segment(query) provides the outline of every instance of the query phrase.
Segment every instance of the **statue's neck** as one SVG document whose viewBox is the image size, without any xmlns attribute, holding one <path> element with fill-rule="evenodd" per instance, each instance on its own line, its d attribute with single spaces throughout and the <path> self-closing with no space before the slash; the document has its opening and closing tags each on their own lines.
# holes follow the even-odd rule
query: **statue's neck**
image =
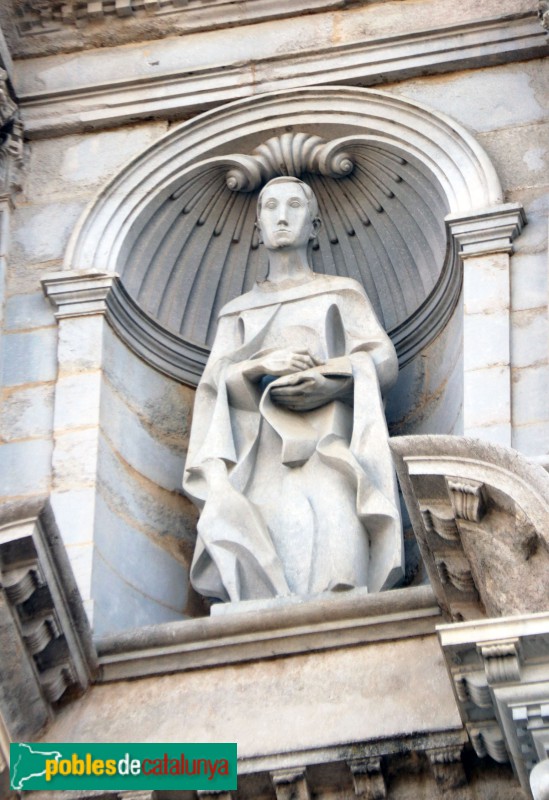
<svg viewBox="0 0 549 800">
<path fill-rule="evenodd" d="M 282 249 L 269 251 L 269 268 L 266 280 L 272 284 L 283 284 L 287 285 L 294 282 L 299 283 L 313 276 L 313 273 L 308 261 L 306 249 Z"/>
</svg>

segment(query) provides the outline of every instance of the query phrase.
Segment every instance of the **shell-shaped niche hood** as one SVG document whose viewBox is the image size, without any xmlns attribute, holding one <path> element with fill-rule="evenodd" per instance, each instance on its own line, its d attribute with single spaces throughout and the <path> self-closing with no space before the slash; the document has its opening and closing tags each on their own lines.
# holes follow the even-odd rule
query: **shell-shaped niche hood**
<svg viewBox="0 0 549 800">
<path fill-rule="evenodd" d="M 176 128 L 131 162 L 101 193 L 76 227 L 64 267 L 99 270 L 118 274 L 108 305 L 114 326 L 137 352 L 163 371 L 189 383 L 197 382 L 215 333 L 217 315 L 224 304 L 266 276 L 267 260 L 255 227 L 257 195 L 264 184 L 277 175 L 294 175 L 309 184 L 317 196 L 322 224 L 311 254 L 315 272 L 354 277 L 363 285 L 381 321 L 394 340 L 402 364 L 410 360 L 440 332 L 456 303 L 460 285 L 459 258 L 448 236 L 445 216 L 501 203 L 501 188 L 489 160 L 473 138 L 451 120 L 400 98 L 372 90 L 328 87 L 270 95 L 233 103 Z"/>
</svg>

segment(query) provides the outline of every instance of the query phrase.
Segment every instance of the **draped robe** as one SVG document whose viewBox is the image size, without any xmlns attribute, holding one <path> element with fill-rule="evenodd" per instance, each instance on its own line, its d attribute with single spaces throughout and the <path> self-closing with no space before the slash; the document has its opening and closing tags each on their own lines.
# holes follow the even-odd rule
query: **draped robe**
<svg viewBox="0 0 549 800">
<path fill-rule="evenodd" d="M 294 594 L 309 595 L 366 585 L 372 593 L 392 586 L 402 576 L 403 544 L 396 484 L 389 448 L 382 394 L 395 382 L 398 370 L 395 348 L 380 324 L 360 284 L 351 279 L 313 274 L 309 280 L 284 288 L 265 282 L 227 304 L 221 311 L 214 346 L 197 390 L 184 482 L 185 492 L 201 510 L 191 574 L 192 585 L 203 595 L 230 601 Z M 293 411 L 275 403 L 270 394 L 285 378 L 250 381 L 243 372 L 254 360 L 279 349 L 307 350 L 323 363 L 314 369 L 329 377 L 351 378 L 349 395 L 308 411 Z"/>
</svg>

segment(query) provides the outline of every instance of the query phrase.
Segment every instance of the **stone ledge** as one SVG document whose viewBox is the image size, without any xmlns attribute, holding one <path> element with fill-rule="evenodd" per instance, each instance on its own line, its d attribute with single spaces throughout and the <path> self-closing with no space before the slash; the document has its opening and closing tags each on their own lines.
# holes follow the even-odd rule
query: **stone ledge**
<svg viewBox="0 0 549 800">
<path fill-rule="evenodd" d="M 369 595 L 359 589 L 331 597 L 323 595 L 297 604 L 290 601 L 286 605 L 270 610 L 252 610 L 247 613 L 225 614 L 217 616 L 144 628 L 96 642 L 101 670 L 100 682 L 105 682 L 276 657 L 432 634 L 441 617 L 430 586 L 422 586 Z"/>
<path fill-rule="evenodd" d="M 437 74 L 464 68 L 479 67 L 545 56 L 549 50 L 548 37 L 533 14 L 510 19 L 475 21 L 425 33 L 421 31 L 336 46 L 322 47 L 306 52 L 292 51 L 282 54 L 268 54 L 249 63 L 236 60 L 221 64 L 214 62 L 195 70 L 174 71 L 156 75 L 138 74 L 133 78 L 102 84 L 74 85 L 61 81 L 44 91 L 34 92 L 25 87 L 25 74 L 20 75 L 18 92 L 26 136 L 32 138 L 110 127 L 145 118 L 181 118 L 204 111 L 219 104 L 265 92 L 335 83 L 372 86 L 418 75 Z M 81 71 L 75 68 L 72 74 L 78 76 Z"/>
</svg>

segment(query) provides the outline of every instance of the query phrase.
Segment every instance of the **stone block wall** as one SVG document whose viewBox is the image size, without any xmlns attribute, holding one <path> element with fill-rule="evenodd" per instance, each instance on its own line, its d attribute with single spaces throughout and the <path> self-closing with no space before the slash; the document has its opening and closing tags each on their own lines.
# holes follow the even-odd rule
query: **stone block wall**
<svg viewBox="0 0 549 800">
<path fill-rule="evenodd" d="M 189 594 L 185 576 L 192 553 L 195 512 L 180 492 L 193 392 L 142 363 L 103 321 L 64 320 L 60 327 L 42 291 L 41 278 L 60 269 L 69 238 L 89 201 L 124 164 L 168 130 L 168 118 L 192 116 L 197 109 L 232 99 L 228 84 L 218 91 L 205 82 L 201 99 L 162 111 L 155 105 L 156 121 L 130 122 L 131 112 L 94 107 L 93 125 L 85 122 L 84 89 L 67 129 L 82 131 L 62 136 L 51 116 L 45 129 L 33 117 L 31 97 L 43 87 L 54 94 L 95 81 L 104 85 L 114 70 L 139 84 L 145 66 L 155 80 L 184 64 L 193 82 L 191 66 L 206 71 L 224 59 L 234 72 L 235 52 L 246 45 L 249 58 L 286 57 L 294 50 L 354 46 L 366 36 L 386 38 L 401 22 L 409 33 L 418 25 L 438 30 L 479 14 L 487 18 L 494 13 L 491 3 L 478 12 L 477 4 L 416 3 L 423 16 L 414 21 L 411 7 L 388 3 L 372 4 L 339 14 L 303 16 L 296 21 L 299 47 L 284 20 L 188 36 L 183 59 L 179 39 L 175 35 L 149 45 L 110 46 L 69 55 L 36 49 L 36 56 L 16 63 L 17 85 L 29 104 L 29 121 L 35 138 L 27 144 L 22 192 L 14 196 L 9 236 L 2 236 L 0 262 L 7 251 L 7 271 L 3 281 L 2 398 L 0 465 L 0 501 L 7 510 L 34 496 L 54 493 L 54 507 L 90 612 L 94 597 L 97 629 L 103 632 L 204 612 L 197 598 Z M 406 78 L 406 69 L 363 80 L 382 84 L 381 89 L 426 105 L 458 121 L 475 136 L 493 162 L 503 185 L 505 202 L 523 203 L 529 223 L 515 243 L 508 274 L 505 259 L 477 276 L 479 293 L 458 306 L 448 326 L 428 348 L 402 370 L 398 383 L 388 399 L 387 414 L 392 434 L 467 433 L 481 436 L 504 425 L 511 427 L 511 444 L 526 455 L 541 456 L 549 452 L 548 258 L 549 171 L 548 60 L 535 59 L 479 68 L 447 69 L 445 73 Z M 287 73 L 264 66 L 265 76 L 248 92 L 269 89 Z M 463 420 L 464 373 L 476 399 L 473 419 Z M 511 379 L 509 420 L 500 420 L 498 406 L 510 370 Z M 90 360 L 86 362 L 84 341 L 73 360 L 70 351 L 81 334 L 90 346 Z M 527 13 L 526 2 L 505 1 L 507 12 Z M 495 277 L 511 299 L 499 298 Z M 463 336 L 477 345 L 463 353 Z"/>
<path fill-rule="evenodd" d="M 549 411 L 546 400 L 549 389 L 549 330 L 548 307 L 549 285 L 548 232 L 549 202 L 549 123 L 546 118 L 549 101 L 549 62 L 545 59 L 535 60 L 398 82 L 383 88 L 449 115 L 465 126 L 477 139 L 492 160 L 502 183 L 506 202 L 520 202 L 525 208 L 528 224 L 514 244 L 515 250 L 510 262 L 510 274 L 502 276 L 510 292 L 510 326 L 512 446 L 528 456 L 540 456 L 549 452 Z M 478 343 L 478 350 L 464 367 L 473 371 L 479 397 L 486 397 L 486 408 L 479 407 L 479 426 L 473 433 L 482 435 L 482 427 L 497 411 L 499 358 L 497 348 L 502 339 L 497 327 L 501 322 L 501 303 L 491 277 L 493 270 L 488 273 L 488 282 L 479 276 L 475 306 L 465 310 L 466 326 Z"/>
</svg>

